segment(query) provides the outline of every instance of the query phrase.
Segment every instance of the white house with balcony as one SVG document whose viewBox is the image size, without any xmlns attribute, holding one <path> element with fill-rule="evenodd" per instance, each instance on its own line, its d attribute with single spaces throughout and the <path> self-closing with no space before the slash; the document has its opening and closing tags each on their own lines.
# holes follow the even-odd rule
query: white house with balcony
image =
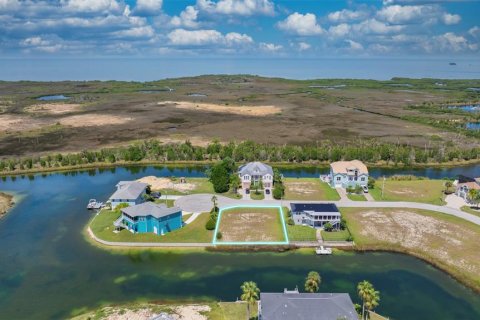
<svg viewBox="0 0 480 320">
<path fill-rule="evenodd" d="M 239 167 L 238 174 L 241 180 L 242 189 L 246 190 L 259 185 L 261 180 L 264 190 L 271 190 L 273 186 L 273 171 L 272 167 L 263 163 L 259 162 L 251 162 Z"/>
<path fill-rule="evenodd" d="M 351 161 L 342 161 L 334 162 L 330 164 L 330 168 L 329 181 L 332 187 L 336 188 L 340 188 L 355 187 L 357 184 L 363 187 L 368 185 L 368 178 L 369 174 L 366 165 L 362 162 L 358 160 L 353 160 Z"/>
</svg>

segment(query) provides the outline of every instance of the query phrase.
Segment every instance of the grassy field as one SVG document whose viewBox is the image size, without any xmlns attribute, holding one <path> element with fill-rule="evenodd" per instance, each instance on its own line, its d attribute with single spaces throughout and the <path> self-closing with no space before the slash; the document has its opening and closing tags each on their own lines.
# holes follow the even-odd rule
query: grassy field
<svg viewBox="0 0 480 320">
<path fill-rule="evenodd" d="M 358 249 L 373 250 L 389 250 L 408 253 L 421 258 L 446 271 L 464 283 L 480 291 L 480 244 L 478 240 L 480 236 L 480 226 L 458 218 L 440 213 L 422 210 L 397 208 L 342 208 L 341 212 L 346 220 Z"/>
<path fill-rule="evenodd" d="M 158 138 L 165 142 L 190 140 L 194 144 L 203 144 L 219 137 L 222 141 L 249 140 L 274 144 L 302 144 L 325 140 L 344 142 L 351 142 L 359 138 L 374 138 L 384 142 L 405 143 L 421 147 L 430 142 L 432 136 L 441 137 L 441 142 L 450 141 L 459 146 L 479 143 L 457 133 L 409 120 L 406 116 L 424 117 L 426 110 L 406 107 L 413 105 L 420 105 L 424 102 L 441 103 L 447 100 L 471 100 L 472 93 L 466 88 L 479 86 L 479 80 L 458 80 L 454 83 L 448 80 L 441 80 L 448 85 L 439 91 L 434 79 L 397 79 L 385 81 L 332 79 L 314 80 L 293 80 L 275 79 L 244 75 L 210 75 L 195 77 L 163 80 L 151 82 L 94 81 L 78 82 L 73 81 L 57 82 L 0 82 L 0 95 L 9 96 L 0 102 L 0 154 L 7 156 L 31 155 L 50 151 L 54 153 L 98 149 L 110 145 L 116 145 L 143 139 Z M 67 94 L 71 100 L 60 102 L 43 102 L 35 99 L 40 96 L 50 94 Z M 458 119 L 458 114 L 429 112 L 428 119 Z M 207 94 L 202 100 L 189 96 L 193 89 L 197 92 Z M 394 87 L 398 82 L 409 85 L 409 90 L 402 90 Z M 340 114 L 343 121 L 330 122 Z M 164 91 L 167 86 L 175 91 Z M 330 88 L 334 84 L 342 87 Z M 436 111 L 444 110 L 437 107 Z"/>
<path fill-rule="evenodd" d="M 317 178 L 284 178 L 285 194 L 285 200 L 331 200 L 333 201 L 340 200 L 340 197 L 335 189 L 331 188 L 327 183 L 321 181 Z"/>
<path fill-rule="evenodd" d="M 445 205 L 443 190 L 445 181 L 443 180 L 431 180 L 427 179 L 423 180 L 413 180 L 409 181 L 395 180 L 391 180 L 387 179 L 385 182 L 384 193 L 382 198 L 382 190 L 383 180 L 378 180 L 374 189 L 370 189 L 369 192 L 376 201 L 404 201 L 428 203 L 438 205 Z"/>
<path fill-rule="evenodd" d="M 325 241 L 346 241 L 348 240 L 350 236 L 350 231 L 349 233 L 348 229 L 344 229 L 346 230 L 343 230 L 328 232 L 324 230 L 321 231 L 322 239 Z"/>
<path fill-rule="evenodd" d="M 155 200 L 155 203 L 160 204 L 166 204 L 168 208 L 169 207 L 173 207 L 175 201 L 170 199 L 164 200 L 166 199 L 159 199 Z"/>
<path fill-rule="evenodd" d="M 347 196 L 350 200 L 355 201 L 367 201 L 366 197 L 362 194 L 359 194 L 347 193 Z"/>
<path fill-rule="evenodd" d="M 217 242 L 273 242 L 284 241 L 284 233 L 279 209 L 275 208 L 240 207 L 222 211 L 218 231 L 222 233 L 222 239 Z"/>
<path fill-rule="evenodd" d="M 463 211 L 480 217 L 480 208 L 475 208 L 468 206 L 462 206 L 461 209 Z"/>
<path fill-rule="evenodd" d="M 190 302 L 183 304 L 176 302 L 171 304 L 167 303 L 162 304 L 154 303 L 135 303 L 119 306 L 110 306 L 104 307 L 82 314 L 74 316 L 71 320 L 100 320 L 117 315 L 122 315 L 129 319 L 142 319 L 151 318 L 163 312 L 168 314 L 183 315 L 182 319 L 193 314 L 197 317 L 205 316 L 210 320 L 245 320 L 247 316 L 247 306 L 245 303 L 227 302 L 200 302 L 194 304 Z M 251 316 L 254 317 L 257 315 L 257 308 L 252 306 L 251 308 Z"/>
<path fill-rule="evenodd" d="M 191 224 L 187 225 L 180 229 L 173 231 L 162 236 L 151 233 L 139 234 L 134 234 L 124 229 L 118 233 L 113 232 L 114 228 L 113 223 L 120 215 L 114 211 L 103 210 L 98 215 L 94 217 L 90 225 L 92 232 L 99 238 L 103 240 L 117 242 L 158 242 L 163 243 L 174 242 L 189 243 L 194 242 L 203 243 L 207 243 L 211 242 L 213 232 L 205 229 L 205 225 L 209 217 L 209 213 L 204 213 L 195 219 Z"/>
</svg>

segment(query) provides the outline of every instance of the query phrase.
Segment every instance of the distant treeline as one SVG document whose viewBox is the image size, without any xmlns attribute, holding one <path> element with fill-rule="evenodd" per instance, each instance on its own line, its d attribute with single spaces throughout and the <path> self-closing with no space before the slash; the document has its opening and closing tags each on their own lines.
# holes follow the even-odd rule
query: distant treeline
<svg viewBox="0 0 480 320">
<path fill-rule="evenodd" d="M 408 165 L 434 163 L 480 159 L 480 148 L 463 149 L 439 145 L 428 148 L 419 148 L 405 145 L 382 143 L 372 140 L 360 140 L 348 145 L 343 145 L 326 142 L 309 145 L 278 145 L 264 144 L 248 141 L 237 143 L 233 142 L 222 144 L 216 141 L 212 142 L 205 147 L 193 145 L 189 142 L 164 144 L 159 140 L 148 140 L 125 147 L 107 148 L 96 151 L 83 151 L 78 153 L 49 155 L 40 157 L 16 158 L 0 160 L 0 172 L 9 172 L 50 168 L 72 167 L 93 164 L 113 164 L 117 162 L 127 162 L 132 163 L 146 161 L 154 162 L 215 161 L 230 157 L 236 162 L 259 161 L 278 163 L 329 162 L 333 161 L 358 159 L 371 164 L 380 163 L 396 165 Z"/>
</svg>

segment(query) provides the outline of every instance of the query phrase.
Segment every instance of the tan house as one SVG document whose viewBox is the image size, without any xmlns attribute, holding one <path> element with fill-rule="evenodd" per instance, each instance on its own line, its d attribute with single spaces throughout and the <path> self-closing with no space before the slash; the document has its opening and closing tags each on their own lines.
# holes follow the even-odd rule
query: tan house
<svg viewBox="0 0 480 320">
<path fill-rule="evenodd" d="M 472 190 L 480 190 L 480 177 L 476 178 L 467 177 L 467 176 L 460 175 L 454 184 L 456 187 L 456 194 L 466 200 L 468 199 L 469 191 Z"/>
<path fill-rule="evenodd" d="M 353 160 L 351 161 L 342 161 L 334 162 L 330 164 L 330 168 L 329 181 L 332 187 L 336 188 L 340 188 L 355 187 L 357 184 L 363 187 L 368 185 L 368 179 L 369 173 L 367 168 L 365 164 L 358 160 Z"/>
<path fill-rule="evenodd" d="M 241 180 L 241 185 L 244 190 L 250 189 L 252 187 L 259 185 L 261 180 L 264 190 L 270 190 L 273 186 L 273 171 L 272 167 L 263 163 L 259 162 L 251 162 L 239 167 L 238 174 Z"/>
</svg>

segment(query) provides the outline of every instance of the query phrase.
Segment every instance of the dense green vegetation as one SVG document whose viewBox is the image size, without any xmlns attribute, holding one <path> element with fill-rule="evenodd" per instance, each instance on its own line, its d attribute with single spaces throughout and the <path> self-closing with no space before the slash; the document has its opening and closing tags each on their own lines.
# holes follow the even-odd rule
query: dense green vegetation
<svg viewBox="0 0 480 320">
<path fill-rule="evenodd" d="M 299 163 L 312 161 L 323 162 L 358 159 L 368 163 L 378 163 L 411 165 L 415 164 L 442 163 L 452 161 L 476 160 L 480 159 L 480 148 L 463 149 L 452 146 L 437 145 L 430 148 L 417 148 L 405 145 L 381 143 L 373 140 L 360 140 L 352 145 L 344 145 L 327 142 L 310 145 L 277 145 L 256 143 L 252 141 L 246 141 L 238 143 L 232 142 L 223 145 L 216 140 L 205 147 L 194 145 L 188 141 L 181 143 L 171 143 L 165 144 L 158 140 L 147 140 L 124 147 L 102 149 L 98 151 L 84 151 L 79 153 L 61 154 L 21 158 L 0 159 L 0 172 L 31 171 L 53 168 L 79 167 L 91 164 L 113 164 L 117 162 L 123 163 L 152 162 L 209 161 L 228 159 L 229 158 L 236 162 L 252 161 L 283 162 Z M 218 187 L 224 189 L 231 182 L 226 180 L 218 184 Z M 224 177 L 224 172 L 219 172 L 219 176 Z"/>
</svg>

